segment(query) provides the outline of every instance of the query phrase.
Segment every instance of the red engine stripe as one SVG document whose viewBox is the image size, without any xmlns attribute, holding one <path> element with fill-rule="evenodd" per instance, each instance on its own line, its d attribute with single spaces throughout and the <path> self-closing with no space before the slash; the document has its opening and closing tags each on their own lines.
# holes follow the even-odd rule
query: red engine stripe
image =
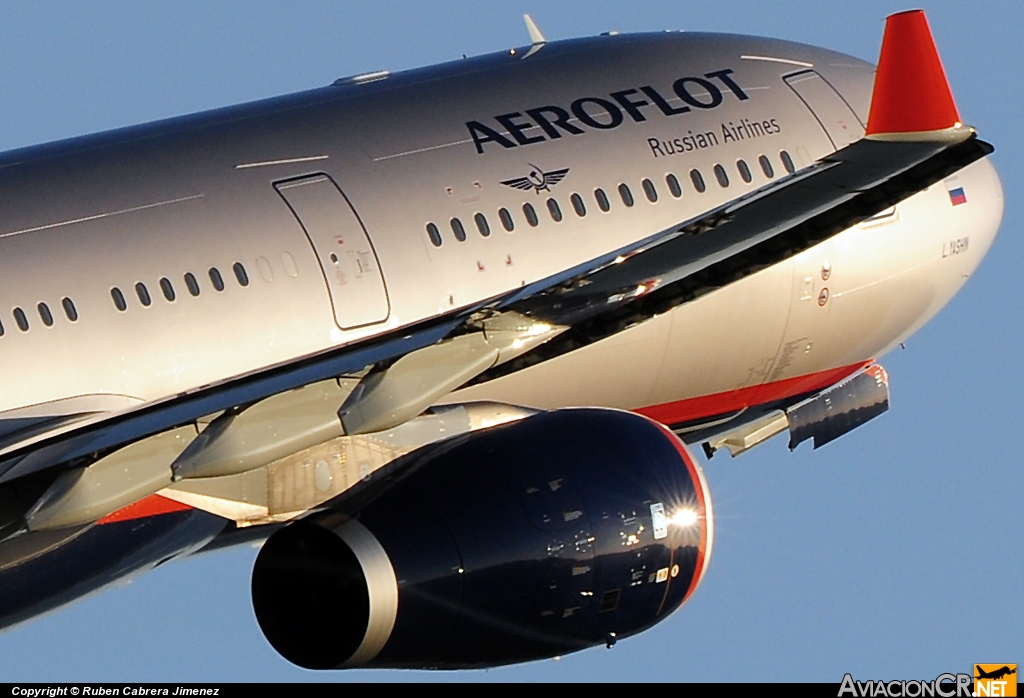
<svg viewBox="0 0 1024 698">
<path fill-rule="evenodd" d="M 121 522 L 182 511 L 190 510 L 192 507 L 159 495 L 153 494 L 98 520 L 99 525 Z"/>
<path fill-rule="evenodd" d="M 769 403 L 778 400 L 824 389 L 838 383 L 871 363 L 867 361 L 843 367 L 760 385 L 668 403 L 640 408 L 634 411 L 664 424 L 673 425 L 737 411 L 750 406 Z"/>
</svg>

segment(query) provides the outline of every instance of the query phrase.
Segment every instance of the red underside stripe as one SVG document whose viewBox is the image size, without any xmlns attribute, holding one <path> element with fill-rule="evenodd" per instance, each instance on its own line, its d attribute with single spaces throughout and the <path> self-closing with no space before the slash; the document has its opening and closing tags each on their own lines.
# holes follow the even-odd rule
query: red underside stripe
<svg viewBox="0 0 1024 698">
<path fill-rule="evenodd" d="M 98 520 L 99 525 L 128 521 L 157 515 L 189 510 L 191 507 L 173 500 L 155 494 L 149 496 Z"/>
<path fill-rule="evenodd" d="M 869 361 L 798 377 L 721 393 L 641 408 L 633 411 L 665 424 L 674 425 L 714 416 L 731 413 L 750 406 L 763 404 L 827 388 L 843 380 L 871 363 Z"/>
</svg>

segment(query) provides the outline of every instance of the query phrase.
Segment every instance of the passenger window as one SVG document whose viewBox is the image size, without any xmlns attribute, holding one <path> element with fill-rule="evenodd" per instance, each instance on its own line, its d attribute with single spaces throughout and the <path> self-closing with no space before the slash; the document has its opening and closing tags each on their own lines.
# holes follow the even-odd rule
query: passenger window
<svg viewBox="0 0 1024 698">
<path fill-rule="evenodd" d="M 427 224 L 426 229 L 431 243 L 436 247 L 441 247 L 443 241 L 440 234 L 439 230 L 433 222 Z"/>
<path fill-rule="evenodd" d="M 450 224 L 456 239 L 460 242 L 464 242 L 467 238 L 465 230 L 461 220 L 457 218 L 452 218 Z"/>
<path fill-rule="evenodd" d="M 745 160 L 741 159 L 737 161 L 737 168 L 743 181 L 746 183 L 752 183 L 752 174 L 750 169 Z"/>
<path fill-rule="evenodd" d="M 658 195 L 655 186 L 652 181 L 648 179 L 644 179 L 642 182 L 643 189 L 648 200 L 652 203 L 658 202 Z"/>
<path fill-rule="evenodd" d="M 186 273 L 184 276 L 184 280 L 189 293 L 194 297 L 200 296 L 200 288 L 196 279 L 191 273 Z"/>
<path fill-rule="evenodd" d="M 282 264 L 288 276 L 292 278 L 297 278 L 298 274 L 298 268 L 294 258 L 289 252 L 283 252 L 281 255 Z"/>
<path fill-rule="evenodd" d="M 774 170 L 769 159 L 764 155 L 759 156 L 759 163 L 765 176 L 770 179 L 774 177 Z"/>
<path fill-rule="evenodd" d="M 634 203 L 634 200 L 631 192 L 628 186 L 624 182 L 618 186 L 618 190 L 621 198 L 624 204 L 628 207 L 632 207 Z"/>
<path fill-rule="evenodd" d="M 62 299 L 62 306 L 69 321 L 74 322 L 78 321 L 78 312 L 73 302 L 70 298 L 66 297 Z"/>
<path fill-rule="evenodd" d="M 176 295 L 170 280 L 165 277 L 160 279 L 159 283 L 163 294 L 165 298 L 168 302 L 174 302 Z"/>
<path fill-rule="evenodd" d="M 263 256 L 261 256 L 256 259 L 256 265 L 261 278 L 268 283 L 272 283 L 274 279 L 274 275 L 272 267 L 268 259 Z"/>
<path fill-rule="evenodd" d="M 238 282 L 242 287 L 246 287 L 249 283 L 249 279 L 246 271 L 244 267 L 240 262 L 236 262 L 233 266 L 234 273 Z"/>
<path fill-rule="evenodd" d="M 506 231 L 511 232 L 514 230 L 514 221 L 509 211 L 504 208 L 500 208 L 498 214 L 501 222 Z"/>
<path fill-rule="evenodd" d="M 571 203 L 577 215 L 582 218 L 586 215 L 586 208 L 582 197 L 577 193 L 573 193 L 571 197 Z"/>
<path fill-rule="evenodd" d="M 670 192 L 674 198 L 680 198 L 682 195 L 682 188 L 676 176 L 670 173 L 671 174 L 666 175 L 666 182 L 669 188 Z"/>
<path fill-rule="evenodd" d="M 533 206 L 529 203 L 525 203 L 523 206 L 523 212 L 528 222 L 531 227 L 537 227 L 539 223 L 539 219 Z"/>
<path fill-rule="evenodd" d="M 721 164 L 716 164 L 713 169 L 716 178 L 719 184 L 724 188 L 728 187 L 730 183 L 726 172 L 724 168 Z"/>
<path fill-rule="evenodd" d="M 29 328 L 27 317 L 24 312 L 20 307 L 16 307 L 13 311 L 14 317 L 19 328 L 22 332 L 27 332 Z"/>
<path fill-rule="evenodd" d="M 780 152 L 780 157 L 786 170 L 790 174 L 795 173 L 796 169 L 793 161 L 789 153 L 784 150 Z"/>
<path fill-rule="evenodd" d="M 42 302 L 38 304 L 37 309 L 45 326 L 52 327 L 54 323 L 53 316 L 47 304 Z"/>
<path fill-rule="evenodd" d="M 147 288 L 141 281 L 134 286 L 138 297 L 143 306 L 147 307 L 151 305 L 151 298 Z"/>
<path fill-rule="evenodd" d="M 594 193 L 595 194 L 595 198 L 601 211 L 606 212 L 610 211 L 610 202 L 605 192 L 601 188 L 597 188 Z"/>
<path fill-rule="evenodd" d="M 552 218 L 556 222 L 561 222 L 563 217 L 563 216 L 558 203 L 554 198 L 549 198 L 547 201 L 547 207 Z"/>
<path fill-rule="evenodd" d="M 216 267 L 211 267 L 208 273 L 211 281 L 216 291 L 221 292 L 225 291 L 225 285 L 221 274 Z"/>
<path fill-rule="evenodd" d="M 706 190 L 706 186 L 703 178 L 700 172 L 693 168 L 690 172 L 690 177 L 694 187 L 698 193 L 704 193 Z"/>
<path fill-rule="evenodd" d="M 112 287 L 110 293 L 116 308 L 123 313 L 127 308 L 126 300 L 121 290 L 116 287 Z"/>
<path fill-rule="evenodd" d="M 487 221 L 485 216 L 481 213 L 475 213 L 474 219 L 481 236 L 488 237 L 491 233 L 488 221 Z"/>
</svg>

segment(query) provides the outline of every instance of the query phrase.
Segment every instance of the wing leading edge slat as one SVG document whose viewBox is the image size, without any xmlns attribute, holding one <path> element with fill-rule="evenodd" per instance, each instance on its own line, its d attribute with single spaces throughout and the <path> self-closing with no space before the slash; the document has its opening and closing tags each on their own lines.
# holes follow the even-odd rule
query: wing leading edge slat
<svg viewBox="0 0 1024 698">
<path fill-rule="evenodd" d="M 400 329 L 386 335 L 238 377 L 217 384 L 109 415 L 102 415 L 12 446 L 0 451 L 0 484 L 46 468 L 84 458 L 190 423 L 203 416 L 257 401 L 282 392 L 361 370 L 370 365 L 394 360 L 420 349 L 434 345 L 459 327 L 470 310 L 464 310 L 458 314 L 452 314 Z"/>
</svg>

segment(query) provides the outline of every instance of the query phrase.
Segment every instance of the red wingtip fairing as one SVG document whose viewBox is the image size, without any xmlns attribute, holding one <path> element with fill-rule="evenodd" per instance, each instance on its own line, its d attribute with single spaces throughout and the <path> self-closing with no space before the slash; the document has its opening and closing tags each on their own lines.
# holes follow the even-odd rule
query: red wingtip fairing
<svg viewBox="0 0 1024 698">
<path fill-rule="evenodd" d="M 923 10 L 912 10 L 888 16 L 886 24 L 867 126 L 867 135 L 937 131 L 958 126 L 960 119 L 926 18 Z"/>
</svg>

